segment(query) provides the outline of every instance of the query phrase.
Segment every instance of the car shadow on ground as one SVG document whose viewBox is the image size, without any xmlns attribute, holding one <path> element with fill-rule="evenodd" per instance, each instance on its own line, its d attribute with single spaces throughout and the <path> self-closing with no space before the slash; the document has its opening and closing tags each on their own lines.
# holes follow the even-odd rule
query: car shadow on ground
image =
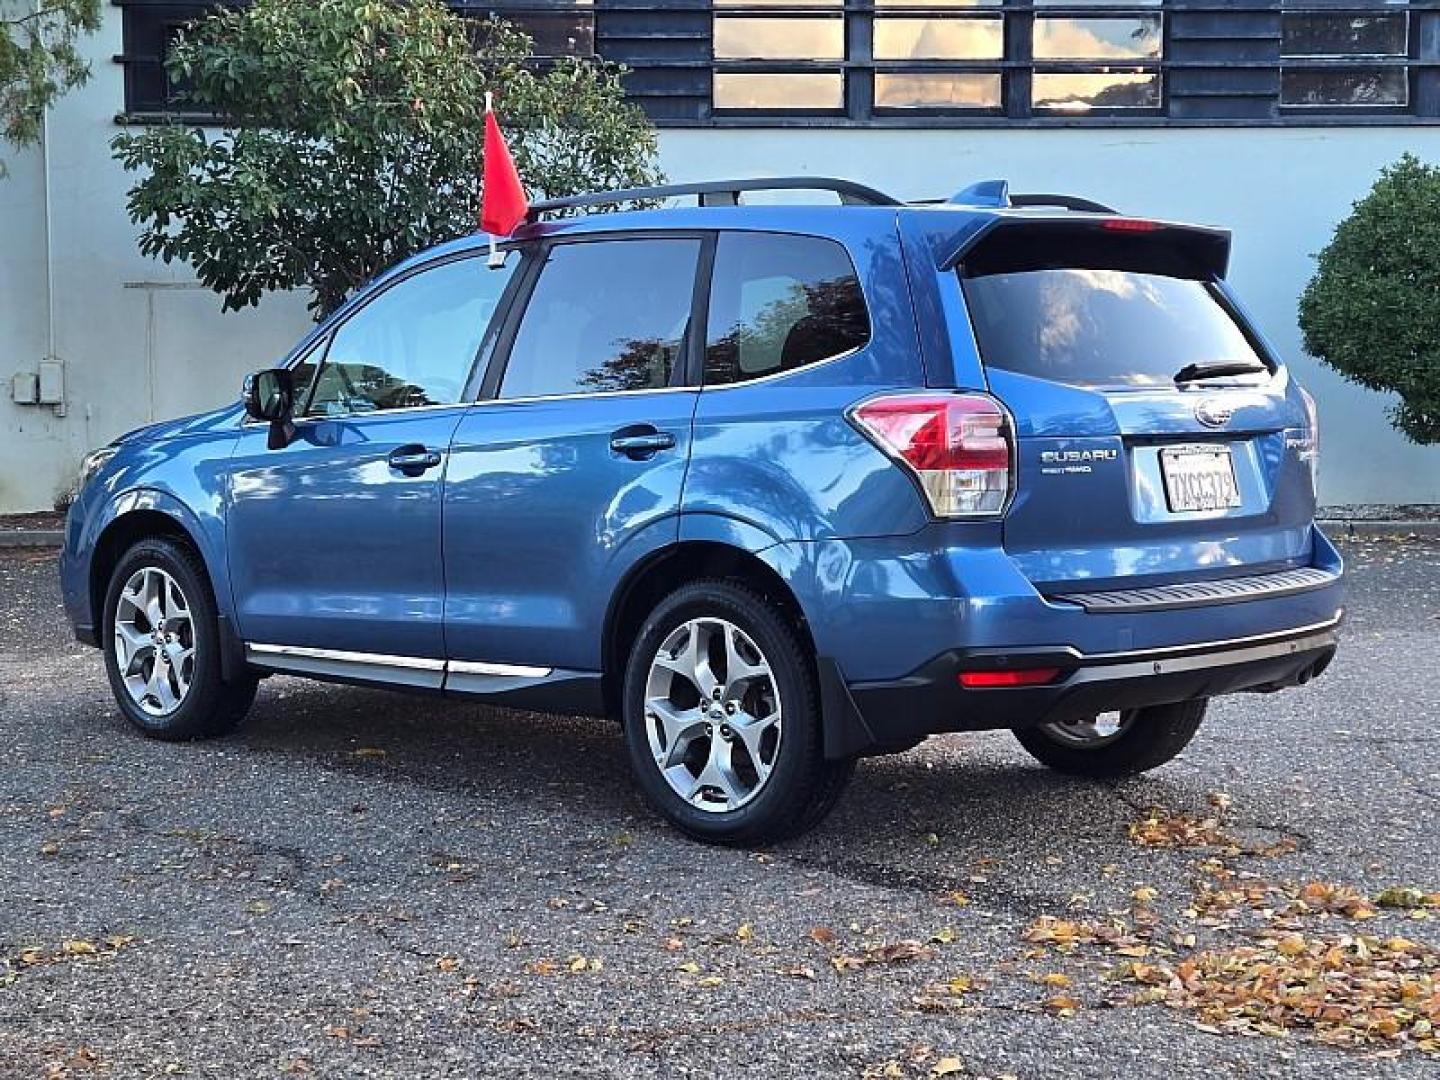
<svg viewBox="0 0 1440 1080">
<path fill-rule="evenodd" d="M 502 709 L 432 697 L 272 678 L 263 687 L 246 728 L 233 740 L 256 752 L 315 761 L 327 768 L 448 793 L 484 795 L 537 812 L 582 818 L 591 829 L 666 831 L 644 805 L 631 780 L 624 743 L 614 723 L 596 718 L 572 718 Z M 1202 813 L 1208 792 L 1198 771 L 1180 762 L 1156 774 L 1113 783 L 1065 777 L 1030 763 L 1004 732 L 939 738 L 903 755 L 863 761 L 835 813 L 810 835 L 780 846 L 781 853 L 850 867 L 858 877 L 896 861 L 896 847 L 948 848 L 955 854 L 1007 851 L 1011 858 L 1037 858 L 1125 841 L 1127 827 L 1151 805 Z M 930 890 L 960 887 L 948 877 L 928 879 L 915 870 L 913 886 Z M 906 883 L 888 869 L 873 871 L 888 886 Z"/>
</svg>

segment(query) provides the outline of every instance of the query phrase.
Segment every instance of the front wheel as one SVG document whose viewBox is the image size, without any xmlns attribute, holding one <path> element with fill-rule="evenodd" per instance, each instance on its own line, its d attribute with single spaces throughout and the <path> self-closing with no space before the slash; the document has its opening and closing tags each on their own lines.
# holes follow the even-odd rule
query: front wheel
<svg viewBox="0 0 1440 1080">
<path fill-rule="evenodd" d="M 1015 730 L 1016 738 L 1033 757 L 1053 769 L 1069 774 L 1101 778 L 1119 778 L 1141 773 L 1172 760 L 1189 744 L 1203 720 L 1208 700 L 1200 699 L 1180 703 L 1114 712 L 1074 721 L 1049 723 Z"/>
<path fill-rule="evenodd" d="M 192 548 L 166 538 L 140 540 L 121 557 L 113 572 L 104 603 L 104 642 L 107 673 L 116 702 L 132 724 L 152 738 L 174 741 L 226 734 L 240 725 L 254 698 L 258 681 L 248 674 L 227 682 L 222 675 L 216 605 L 203 564 Z"/>
<path fill-rule="evenodd" d="M 765 844 L 803 832 L 819 822 L 834 806 L 854 769 L 854 760 L 828 761 L 823 756 L 819 703 L 813 665 L 799 634 L 767 598 L 742 583 L 715 580 L 698 582 L 677 590 L 660 603 L 638 634 L 627 665 L 624 694 L 625 733 L 632 769 L 647 801 L 678 828 L 699 840 L 736 845 Z"/>
</svg>

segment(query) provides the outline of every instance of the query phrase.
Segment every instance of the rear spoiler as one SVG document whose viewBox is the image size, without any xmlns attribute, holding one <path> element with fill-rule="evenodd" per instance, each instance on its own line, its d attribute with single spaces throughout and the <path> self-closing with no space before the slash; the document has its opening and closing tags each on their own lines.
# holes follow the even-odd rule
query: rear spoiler
<svg viewBox="0 0 1440 1080">
<path fill-rule="evenodd" d="M 1227 272 L 1232 238 L 1227 229 L 1100 214 L 1037 215 L 1023 212 L 1014 214 L 999 213 L 956 238 L 950 249 L 939 252 L 939 269 L 959 269 L 964 276 L 1061 268 L 1111 269 L 1154 273 L 1201 280 L 1223 278 Z"/>
</svg>

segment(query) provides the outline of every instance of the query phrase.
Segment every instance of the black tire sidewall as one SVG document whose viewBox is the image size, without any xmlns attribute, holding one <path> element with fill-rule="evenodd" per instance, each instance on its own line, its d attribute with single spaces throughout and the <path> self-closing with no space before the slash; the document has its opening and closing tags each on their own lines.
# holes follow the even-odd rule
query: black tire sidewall
<svg viewBox="0 0 1440 1080">
<path fill-rule="evenodd" d="M 1190 743 L 1203 720 L 1208 704 L 1207 698 L 1136 709 L 1128 728 L 1111 742 L 1091 748 L 1069 745 L 1056 738 L 1042 727 L 1019 729 L 1014 734 L 1023 747 L 1040 762 L 1059 772 L 1095 778 L 1121 778 L 1148 771 L 1174 759 Z"/>
<path fill-rule="evenodd" d="M 803 814 L 823 766 L 814 673 L 793 630 L 757 592 L 724 582 L 699 582 L 676 591 L 658 605 L 637 636 L 627 663 L 623 698 L 625 736 L 633 773 L 648 802 L 682 831 L 710 842 L 743 844 L 778 835 Z M 699 617 L 719 617 L 733 623 L 753 639 L 770 666 L 782 707 L 781 739 L 774 768 L 762 791 L 752 801 L 733 811 L 712 814 L 692 806 L 672 790 L 656 766 L 650 748 L 644 715 L 644 698 L 651 663 L 661 644 L 680 624 Z"/>
<path fill-rule="evenodd" d="M 116 564 L 104 597 L 102 648 L 107 674 L 115 700 L 127 719 L 144 733 L 155 738 L 181 740 L 205 736 L 222 687 L 219 653 L 216 604 L 197 555 L 174 541 L 158 538 L 143 540 L 131 547 Z M 146 567 L 156 567 L 173 576 L 183 593 L 190 610 L 195 651 L 190 689 L 182 705 L 170 715 L 159 717 L 147 713 L 131 699 L 122 679 L 114 648 L 116 610 L 121 589 L 136 571 Z"/>
</svg>

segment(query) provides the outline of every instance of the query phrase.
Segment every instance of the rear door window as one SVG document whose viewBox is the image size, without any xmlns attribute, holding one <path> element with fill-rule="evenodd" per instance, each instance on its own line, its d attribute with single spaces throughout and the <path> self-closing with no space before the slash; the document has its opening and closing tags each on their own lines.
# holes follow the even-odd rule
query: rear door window
<svg viewBox="0 0 1440 1080">
<path fill-rule="evenodd" d="M 1080 386 L 1171 386 L 1174 375 L 1189 364 L 1235 363 L 1262 367 L 1266 364 L 1221 300 L 1213 285 L 1204 281 L 1117 269 L 1051 268 L 988 274 L 966 278 L 964 288 L 982 358 L 989 367 Z M 1266 375 L 1242 377 L 1252 382 Z"/>
<path fill-rule="evenodd" d="M 509 399 L 652 389 L 669 386 L 681 362 L 690 322 L 701 240 L 670 237 L 563 243 L 550 248 L 520 323 L 500 384 L 499 398 Z"/>
<path fill-rule="evenodd" d="M 718 237 L 709 309 L 705 374 L 706 385 L 736 383 L 799 368 L 861 348 L 870 339 L 869 319 L 856 271 L 844 247 L 832 240 L 806 236 L 765 233 L 723 233 Z"/>
</svg>

